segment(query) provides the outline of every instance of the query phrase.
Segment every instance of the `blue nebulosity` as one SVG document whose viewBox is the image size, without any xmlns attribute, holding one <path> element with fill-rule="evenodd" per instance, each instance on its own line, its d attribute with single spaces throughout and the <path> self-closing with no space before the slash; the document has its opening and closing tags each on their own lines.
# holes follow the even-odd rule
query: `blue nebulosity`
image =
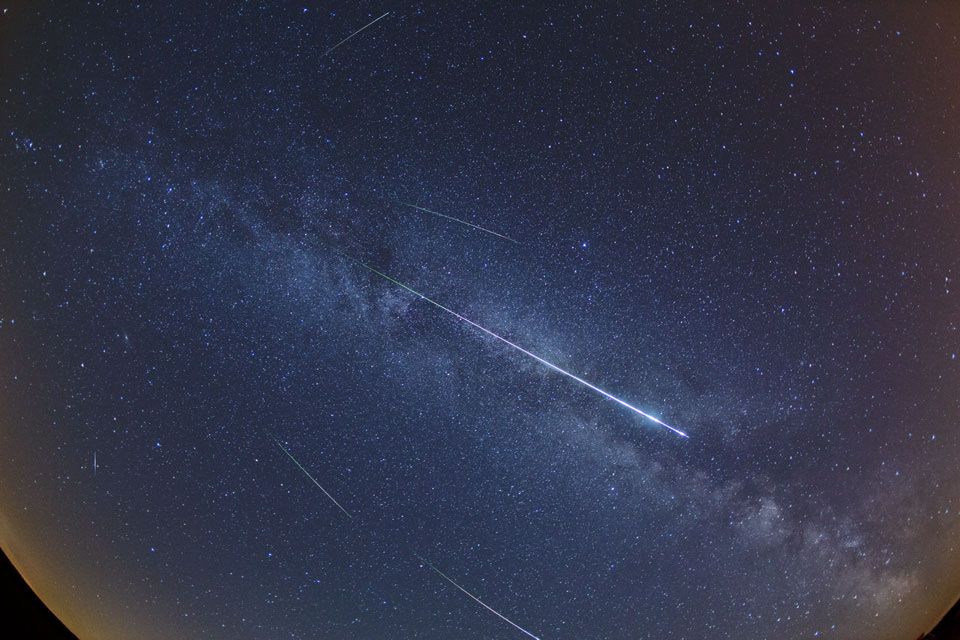
<svg viewBox="0 0 960 640">
<path fill-rule="evenodd" d="M 931 625 L 960 591 L 960 240 L 958 156 L 960 145 L 960 8 L 948 4 L 590 3 L 468 3 L 9 2 L 0 10 L 0 545 L 46 601 L 83 638 L 521 638 L 523 634 L 466 594 L 543 640 L 782 638 L 912 639 Z M 681 439 L 362 267 L 376 268 L 480 325 L 690 435 Z"/>
</svg>

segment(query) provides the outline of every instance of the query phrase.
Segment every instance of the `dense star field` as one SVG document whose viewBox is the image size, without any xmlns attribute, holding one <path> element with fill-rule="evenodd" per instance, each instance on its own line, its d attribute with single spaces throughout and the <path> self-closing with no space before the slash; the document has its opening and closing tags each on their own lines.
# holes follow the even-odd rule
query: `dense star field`
<svg viewBox="0 0 960 640">
<path fill-rule="evenodd" d="M 800 638 L 910 640 L 933 624 L 960 592 L 960 10 L 954 3 L 729 3 L 539 4 L 312 2 L 1 2 L 0 22 L 0 544 L 42 598 L 82 638 L 556 639 L 573 640 Z"/>
</svg>

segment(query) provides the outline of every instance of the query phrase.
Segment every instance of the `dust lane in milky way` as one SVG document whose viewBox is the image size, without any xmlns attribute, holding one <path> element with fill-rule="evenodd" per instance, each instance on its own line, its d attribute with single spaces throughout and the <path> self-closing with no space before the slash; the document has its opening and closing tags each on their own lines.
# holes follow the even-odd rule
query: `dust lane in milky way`
<svg viewBox="0 0 960 640">
<path fill-rule="evenodd" d="M 658 425 L 663 427 L 684 438 L 690 438 L 686 433 L 664 422 L 658 418 L 636 407 L 566 370 L 523 348 L 511 341 L 441 304 L 403 283 L 367 264 L 350 258 L 355 262 L 369 271 L 390 282 L 397 285 L 421 299 L 503 343 L 517 351 L 537 361 L 550 369 L 567 377 Z"/>
<path fill-rule="evenodd" d="M 957 144 L 960 139 L 960 3 L 705 3 L 682 0 L 639 3 L 483 2 L 390 3 L 173 0 L 161 3 L 75 3 L 35 0 L 2 5 L 0 28 L 0 545 L 37 591 L 83 640 L 282 637 L 472 639 L 537 635 L 554 640 L 802 638 L 905 640 L 920 637 L 960 592 L 960 326 Z"/>
</svg>

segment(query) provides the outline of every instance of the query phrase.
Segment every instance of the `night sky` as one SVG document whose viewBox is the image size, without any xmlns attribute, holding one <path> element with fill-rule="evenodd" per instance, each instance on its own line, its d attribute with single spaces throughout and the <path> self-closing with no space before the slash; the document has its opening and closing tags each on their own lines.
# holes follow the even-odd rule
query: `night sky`
<svg viewBox="0 0 960 640">
<path fill-rule="evenodd" d="M 653 3 L 543 4 L 348 2 L 0 2 L 0 545 L 48 605 L 83 639 L 91 638 L 589 640 L 769 638 L 912 639 L 935 623 L 960 591 L 960 6 L 953 3 L 731 3 L 723 8 L 669 1 Z"/>
</svg>

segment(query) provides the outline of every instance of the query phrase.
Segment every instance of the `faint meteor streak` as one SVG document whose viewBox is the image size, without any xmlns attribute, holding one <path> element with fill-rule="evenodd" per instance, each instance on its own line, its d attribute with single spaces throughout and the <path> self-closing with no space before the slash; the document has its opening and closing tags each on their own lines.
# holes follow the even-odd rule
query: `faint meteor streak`
<svg viewBox="0 0 960 640">
<path fill-rule="evenodd" d="M 275 437 L 274 440 L 278 446 L 297 466 L 336 506 L 349 518 L 353 519 L 353 516 L 328 492 L 313 477 Z"/>
<path fill-rule="evenodd" d="M 426 565 L 448 582 L 475 601 L 498 617 L 534 640 L 540 640 L 540 638 L 517 624 L 491 607 L 460 585 L 430 562 L 421 556 L 415 554 Z"/>
<path fill-rule="evenodd" d="M 476 596 L 460 585 L 440 570 L 434 564 L 427 560 L 414 550 L 408 546 L 407 548 L 414 553 L 415 556 L 451 584 L 485 608 L 500 618 L 525 634 L 534 640 L 539 640 L 541 639 L 518 625 L 482 601 Z M 354 520 L 353 516 L 342 507 L 337 500 L 318 483 L 312 476 L 281 443 L 278 439 L 273 438 L 277 445 L 297 466 L 343 513 L 355 523 L 362 523 L 362 520 Z"/>
<path fill-rule="evenodd" d="M 429 303 L 533 359 L 547 367 L 571 379 L 649 420 L 685 438 L 690 438 L 686 433 L 670 425 L 583 379 L 512 342 L 451 309 L 439 303 L 401 282 L 378 270 L 360 261 L 350 258 L 369 271 L 401 287 L 421 299 Z"/>
<path fill-rule="evenodd" d="M 398 202 L 402 205 L 438 216 L 470 227 L 487 233 L 509 241 L 519 245 L 517 240 L 488 229 L 454 217 L 447 215 L 416 205 L 404 202 Z"/>
<path fill-rule="evenodd" d="M 367 24 L 351 34 L 330 48 L 320 56 L 324 57 L 343 44 L 366 29 L 387 16 L 391 12 L 387 12 Z"/>
</svg>

